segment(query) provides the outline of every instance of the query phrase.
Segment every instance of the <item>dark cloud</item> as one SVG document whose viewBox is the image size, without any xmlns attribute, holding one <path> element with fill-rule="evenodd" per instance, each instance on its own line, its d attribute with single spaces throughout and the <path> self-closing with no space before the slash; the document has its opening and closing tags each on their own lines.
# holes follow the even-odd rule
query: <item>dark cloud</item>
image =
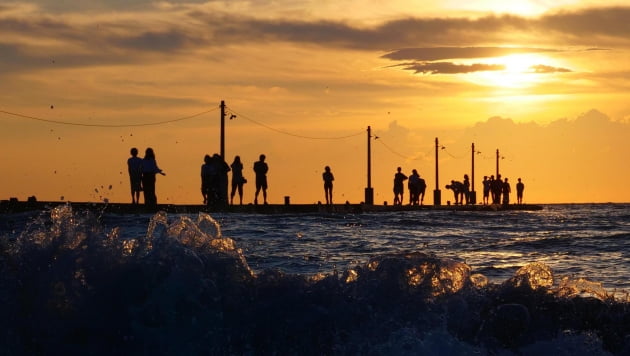
<svg viewBox="0 0 630 356">
<path fill-rule="evenodd" d="M 418 73 L 427 74 L 452 74 L 469 73 L 483 71 L 497 71 L 504 70 L 506 66 L 494 64 L 483 64 L 479 63 L 467 65 L 463 64 L 458 64 L 450 62 L 424 62 L 420 63 L 412 63 L 402 64 L 401 66 L 406 70 L 414 71 L 417 75 Z"/>
<path fill-rule="evenodd" d="M 407 48 L 396 50 L 382 56 L 384 58 L 395 60 L 435 61 L 441 60 L 454 59 L 485 58 L 525 53 L 558 52 L 558 50 L 538 48 L 518 47 L 429 47 L 427 48 Z"/>
<path fill-rule="evenodd" d="M 165 32 L 157 32 L 151 31 L 128 37 L 123 37 L 114 41 L 117 45 L 125 48 L 143 51 L 158 51 L 167 52 L 176 51 L 186 47 L 192 46 L 193 44 L 201 41 L 200 39 L 192 37 L 189 34 L 172 29 Z"/>
<path fill-rule="evenodd" d="M 227 45 L 259 43 L 285 42 L 336 48 L 372 51 L 388 51 L 384 58 L 395 60 L 411 60 L 421 62 L 409 65 L 410 69 L 423 73 L 450 73 L 498 69 L 487 65 L 463 65 L 451 63 L 426 63 L 459 58 L 481 58 L 519 53 L 559 51 L 556 46 L 583 46 L 589 50 L 599 50 L 595 46 L 613 44 L 615 49 L 630 44 L 630 7 L 596 8 L 570 12 L 560 12 L 533 18 L 510 15 L 481 17 L 476 19 L 461 18 L 408 18 L 389 21 L 377 26 L 361 26 L 339 21 L 306 21 L 298 19 L 260 19 L 247 15 L 194 11 L 190 11 L 182 18 L 182 11 L 157 23 L 158 9 L 151 9 L 153 15 L 145 20 L 140 16 L 133 20 L 124 16 L 122 20 L 100 16 L 98 22 L 76 21 L 77 16 L 56 16 L 40 11 L 31 12 L 26 16 L 18 16 L 19 11 L 11 12 L 10 5 L 2 5 L 5 13 L 0 19 L 0 42 L 8 46 L 20 44 L 22 50 L 11 54 L 23 56 L 21 61 L 16 57 L 16 66 L 22 63 L 24 68 L 45 58 L 52 47 L 42 47 L 21 39 L 31 38 L 58 44 L 57 52 L 66 52 L 67 63 L 87 65 L 113 61 L 131 62 L 162 59 L 154 55 L 156 51 L 164 55 L 202 49 L 223 48 Z M 476 45 L 480 43 L 491 43 L 515 38 L 539 42 L 544 46 L 508 48 Z M 123 0 L 100 0 L 87 2 L 92 6 L 111 4 L 121 6 Z M 131 5 L 148 4 L 148 0 L 134 0 Z M 52 6 L 54 2 L 41 0 L 40 5 Z M 551 68 L 537 67 L 538 71 L 545 72 Z M 81 48 L 81 52 L 72 53 L 72 48 Z"/>
</svg>

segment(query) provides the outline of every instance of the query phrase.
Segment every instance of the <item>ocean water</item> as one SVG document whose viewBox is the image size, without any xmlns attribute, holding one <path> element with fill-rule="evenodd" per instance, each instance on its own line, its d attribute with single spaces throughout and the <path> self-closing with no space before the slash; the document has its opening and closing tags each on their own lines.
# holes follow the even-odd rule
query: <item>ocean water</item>
<svg viewBox="0 0 630 356">
<path fill-rule="evenodd" d="M 0 215 L 0 339 L 3 354 L 84 354 L 341 355 L 401 355 L 538 354 L 585 355 L 630 354 L 630 260 L 630 204 L 581 204 L 577 205 L 546 205 L 542 211 L 457 211 L 436 210 L 351 214 L 241 214 L 225 213 L 186 215 L 160 213 L 119 215 L 75 210 L 69 205 L 45 211 Z"/>
</svg>

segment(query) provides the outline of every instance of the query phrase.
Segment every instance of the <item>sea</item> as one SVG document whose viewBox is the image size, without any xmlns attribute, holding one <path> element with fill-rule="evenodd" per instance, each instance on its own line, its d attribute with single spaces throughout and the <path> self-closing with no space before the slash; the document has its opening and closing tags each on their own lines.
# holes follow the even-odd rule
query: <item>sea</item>
<svg viewBox="0 0 630 356">
<path fill-rule="evenodd" d="M 43 210 L 0 215 L 0 355 L 558 355 L 630 355 L 630 204 L 549 204 L 538 210 L 465 211 L 428 209 L 392 212 L 279 214 L 221 213 L 175 214 L 160 212 L 148 214 L 120 214 L 82 210 L 67 204 Z"/>
</svg>

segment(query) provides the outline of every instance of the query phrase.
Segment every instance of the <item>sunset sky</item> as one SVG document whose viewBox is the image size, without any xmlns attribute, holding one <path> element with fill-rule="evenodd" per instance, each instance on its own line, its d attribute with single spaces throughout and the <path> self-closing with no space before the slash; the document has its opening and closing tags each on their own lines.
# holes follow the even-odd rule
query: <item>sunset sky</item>
<svg viewBox="0 0 630 356">
<path fill-rule="evenodd" d="M 205 154 L 219 152 L 220 101 L 225 100 L 231 120 L 226 120 L 226 157 L 229 164 L 239 154 L 245 165 L 245 204 L 254 201 L 253 164 L 263 152 L 269 165 L 269 202 L 282 204 L 284 195 L 296 203 L 324 202 L 322 172 L 328 164 L 335 176 L 334 201 L 362 202 L 367 181 L 367 127 L 372 126 L 372 181 L 376 203 L 393 200 L 392 179 L 398 165 L 408 175 L 414 167 L 428 183 L 426 203 L 432 203 L 435 186 L 435 137 L 439 138 L 439 181 L 443 203 L 454 198 L 443 186 L 471 172 L 471 144 L 475 143 L 475 189 L 480 192 L 483 175 L 495 174 L 496 149 L 499 153 L 500 173 L 514 185 L 519 177 L 525 182 L 525 203 L 630 202 L 630 7 L 626 1 L 533 0 L 529 1 L 478 1 L 370 0 L 182 1 L 118 0 L 26 0 L 0 3 L 0 199 L 36 197 L 40 200 L 131 202 L 126 164 L 130 147 L 152 147 L 166 176 L 157 178 L 158 203 L 201 203 L 200 168 Z"/>
</svg>

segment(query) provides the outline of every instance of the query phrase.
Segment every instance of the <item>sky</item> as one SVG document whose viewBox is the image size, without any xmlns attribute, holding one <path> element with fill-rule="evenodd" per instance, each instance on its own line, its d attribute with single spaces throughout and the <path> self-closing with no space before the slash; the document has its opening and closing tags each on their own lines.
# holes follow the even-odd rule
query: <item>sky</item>
<svg viewBox="0 0 630 356">
<path fill-rule="evenodd" d="M 261 153 L 268 157 L 269 203 L 282 203 L 287 195 L 293 204 L 324 201 L 322 173 L 328 164 L 335 177 L 333 198 L 336 203 L 363 201 L 367 180 L 367 126 L 371 127 L 371 179 L 375 203 L 393 202 L 393 176 L 398 166 L 407 174 L 416 168 L 428 185 L 425 203 L 432 204 L 435 186 L 441 190 L 443 203 L 454 198 L 444 185 L 472 174 L 474 156 L 474 189 L 480 192 L 482 178 L 499 172 L 513 184 L 520 177 L 525 184 L 524 203 L 630 202 L 630 100 L 630 7 L 626 1 L 583 1 L 567 0 L 495 1 L 355 0 L 196 1 L 104 0 L 26 0 L 0 3 L 0 200 L 33 196 L 45 201 L 131 202 L 126 162 L 131 147 L 152 148 L 166 176 L 157 176 L 158 203 L 201 204 L 200 169 L 204 155 L 220 152 L 220 102 L 226 103 L 225 151 L 228 164 L 239 154 L 245 166 L 245 204 L 254 201 L 253 164 Z M 436 181 L 436 146 L 439 175 Z"/>
</svg>

